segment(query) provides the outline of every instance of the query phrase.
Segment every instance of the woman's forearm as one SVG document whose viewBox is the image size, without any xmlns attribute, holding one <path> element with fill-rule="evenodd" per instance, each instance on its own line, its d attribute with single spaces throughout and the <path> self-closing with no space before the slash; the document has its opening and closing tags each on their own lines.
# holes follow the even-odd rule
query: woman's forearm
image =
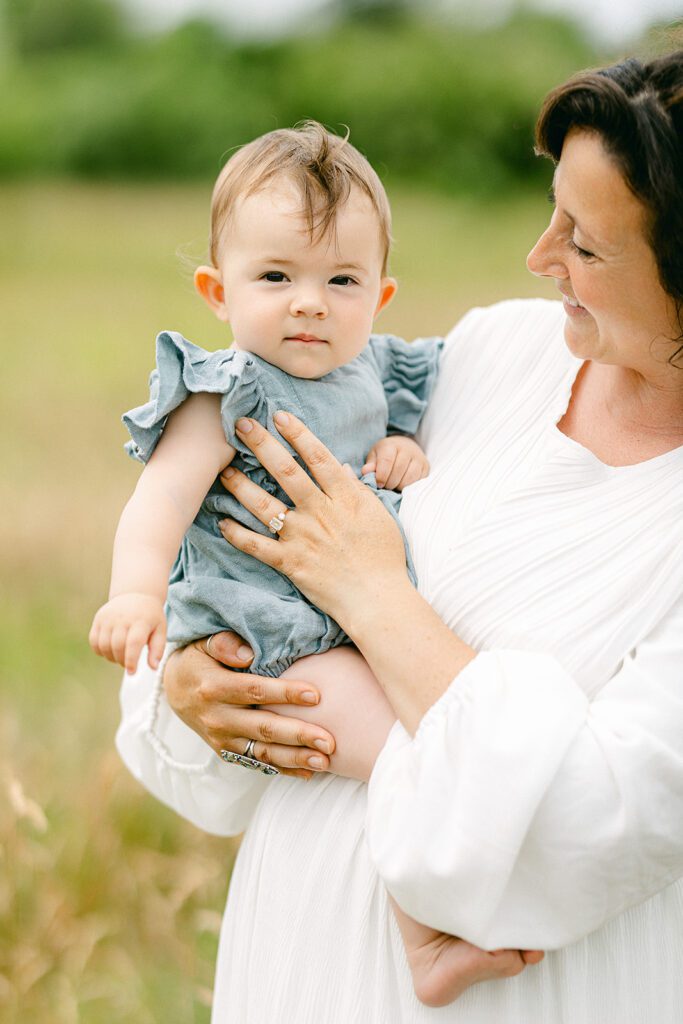
<svg viewBox="0 0 683 1024">
<path fill-rule="evenodd" d="M 439 699 L 462 669 L 475 657 L 476 652 L 448 629 L 430 606 L 412 586 L 406 575 L 395 574 L 391 579 L 367 583 L 346 602 L 340 618 L 340 623 L 358 647 L 384 691 L 397 716 L 409 733 L 413 734 L 427 710 Z"/>
</svg>

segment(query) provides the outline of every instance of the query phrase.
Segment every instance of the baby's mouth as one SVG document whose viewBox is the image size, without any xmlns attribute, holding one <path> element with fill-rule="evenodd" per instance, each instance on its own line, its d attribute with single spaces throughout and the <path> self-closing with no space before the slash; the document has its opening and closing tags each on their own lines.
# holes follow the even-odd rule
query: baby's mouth
<svg viewBox="0 0 683 1024">
<path fill-rule="evenodd" d="M 327 344 L 326 340 L 314 335 L 305 333 L 300 333 L 296 335 L 285 337 L 285 341 L 294 341 L 309 344 Z"/>
</svg>

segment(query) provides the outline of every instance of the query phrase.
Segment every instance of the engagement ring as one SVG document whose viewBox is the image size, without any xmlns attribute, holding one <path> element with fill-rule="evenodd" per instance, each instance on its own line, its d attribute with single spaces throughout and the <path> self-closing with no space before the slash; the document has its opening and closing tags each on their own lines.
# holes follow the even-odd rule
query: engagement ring
<svg viewBox="0 0 683 1024">
<path fill-rule="evenodd" d="M 270 531 L 275 534 L 279 534 L 283 526 L 286 515 L 289 510 L 287 509 L 278 513 L 272 518 L 268 524 Z"/>
</svg>

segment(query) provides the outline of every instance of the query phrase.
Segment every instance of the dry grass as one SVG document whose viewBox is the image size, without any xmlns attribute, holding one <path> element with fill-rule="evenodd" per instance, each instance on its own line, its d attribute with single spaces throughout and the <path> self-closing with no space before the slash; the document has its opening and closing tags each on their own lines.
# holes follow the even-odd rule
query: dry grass
<svg viewBox="0 0 683 1024">
<path fill-rule="evenodd" d="M 211 348 L 226 344 L 220 327 L 199 304 L 175 253 L 180 242 L 201 256 L 207 211 L 208 189 L 55 185 L 7 186 L 0 193 L 4 246 L 0 254 L 0 303 L 3 313 L 1 437 L 2 455 L 0 550 L 3 581 L 0 606 L 0 1015 L 7 1024 L 98 1024 L 207 1022 L 217 931 L 235 844 L 203 836 L 147 797 L 122 768 L 113 749 L 118 672 L 91 656 L 85 640 L 92 612 L 106 594 L 111 533 L 137 470 L 121 454 L 120 411 L 144 399 L 155 331 L 170 326 Z M 444 332 L 469 305 L 542 290 L 524 271 L 523 257 L 547 215 L 542 200 L 514 200 L 490 208 L 416 194 L 395 196 L 396 253 L 392 264 L 403 291 L 379 326 L 409 335 Z"/>
</svg>

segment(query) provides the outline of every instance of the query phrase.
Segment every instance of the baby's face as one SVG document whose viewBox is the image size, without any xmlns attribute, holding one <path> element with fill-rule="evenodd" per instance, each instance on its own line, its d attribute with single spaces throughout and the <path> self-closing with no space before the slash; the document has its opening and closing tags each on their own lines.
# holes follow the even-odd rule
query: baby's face
<svg viewBox="0 0 683 1024">
<path fill-rule="evenodd" d="M 296 377 L 315 379 L 354 359 L 367 344 L 375 314 L 391 299 L 396 287 L 392 279 L 382 277 L 382 254 L 378 218 L 367 197 L 354 189 L 336 217 L 332 232 L 312 243 L 298 194 L 286 181 L 240 201 L 225 232 L 218 271 L 223 289 L 223 311 L 216 313 L 230 323 L 237 347 L 253 353 Z"/>
</svg>

